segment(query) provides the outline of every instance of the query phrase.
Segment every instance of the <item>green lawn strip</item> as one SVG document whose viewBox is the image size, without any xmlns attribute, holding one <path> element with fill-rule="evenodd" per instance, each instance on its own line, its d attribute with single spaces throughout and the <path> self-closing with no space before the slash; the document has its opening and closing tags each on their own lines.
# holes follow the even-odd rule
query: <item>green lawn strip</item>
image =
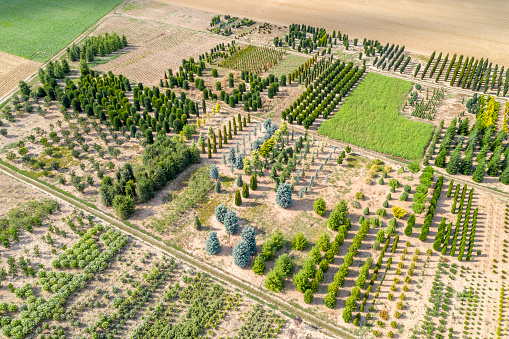
<svg viewBox="0 0 509 339">
<path fill-rule="evenodd" d="M 0 50 L 29 59 L 43 62 L 64 48 L 87 29 L 119 4 L 122 0 L 65 0 L 47 0 L 43 1 L 25 0 L 9 0 L 0 2 L 0 11 L 1 15 L 0 26 Z"/>
<path fill-rule="evenodd" d="M 411 82 L 374 73 L 368 73 L 353 91 L 344 101 L 338 112 L 335 113 L 334 117 L 322 123 L 318 130 L 320 134 L 349 143 L 383 153 L 411 160 L 421 159 L 424 153 L 425 148 L 431 139 L 434 127 L 430 124 L 410 120 L 399 114 L 399 110 L 403 104 L 406 96 L 413 86 Z"/>
</svg>

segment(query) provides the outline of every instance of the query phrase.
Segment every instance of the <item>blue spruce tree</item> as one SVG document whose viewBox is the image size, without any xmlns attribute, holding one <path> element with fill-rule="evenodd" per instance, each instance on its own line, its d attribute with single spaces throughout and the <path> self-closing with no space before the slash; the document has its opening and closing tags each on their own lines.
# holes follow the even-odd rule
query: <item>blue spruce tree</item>
<svg viewBox="0 0 509 339">
<path fill-rule="evenodd" d="M 235 212 L 231 210 L 228 210 L 224 217 L 224 223 L 227 235 L 231 235 L 236 234 L 238 230 L 238 217 L 237 217 Z"/>
<path fill-rule="evenodd" d="M 225 205 L 223 204 L 219 204 L 221 205 L 216 206 L 215 211 L 215 216 L 217 220 L 221 223 L 224 223 L 224 220 L 227 213 L 227 209 Z"/>
<path fill-rule="evenodd" d="M 251 256 L 252 255 L 256 255 L 257 251 L 255 235 L 255 231 L 253 227 L 249 226 L 247 226 L 243 228 L 241 233 L 242 239 L 243 240 L 248 244 Z"/>
<path fill-rule="evenodd" d="M 219 173 L 217 167 L 213 164 L 210 169 L 209 174 L 210 178 L 215 179 L 213 180 L 217 180 L 219 177 Z"/>
<path fill-rule="evenodd" d="M 208 238 L 206 241 L 206 250 L 209 254 L 214 255 L 218 254 L 221 250 L 219 241 L 217 235 L 215 231 L 211 231 L 209 234 Z"/>
<path fill-rule="evenodd" d="M 233 249 L 232 253 L 235 265 L 240 266 L 238 267 L 243 268 L 245 267 L 249 264 L 250 256 L 249 245 L 243 240 L 241 240 Z"/>
<path fill-rule="evenodd" d="M 286 208 L 292 205 L 292 196 L 291 185 L 288 183 L 283 183 L 278 186 L 276 194 L 276 204 L 284 208 Z"/>
</svg>

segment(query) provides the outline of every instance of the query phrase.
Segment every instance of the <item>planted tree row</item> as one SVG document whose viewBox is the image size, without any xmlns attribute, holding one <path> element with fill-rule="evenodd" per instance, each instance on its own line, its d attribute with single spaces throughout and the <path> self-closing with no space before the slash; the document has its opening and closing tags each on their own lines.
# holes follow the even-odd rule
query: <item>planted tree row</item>
<svg viewBox="0 0 509 339">
<path fill-rule="evenodd" d="M 106 32 L 104 35 L 94 36 L 86 39 L 79 45 L 74 44 L 66 50 L 69 60 L 73 61 L 84 60 L 88 62 L 92 62 L 95 56 L 103 57 L 108 54 L 115 52 L 128 46 L 128 42 L 125 36 L 120 37 L 114 32 L 110 34 Z"/>
<path fill-rule="evenodd" d="M 473 91 L 482 91 L 485 93 L 489 90 L 496 91 L 496 94 L 506 96 L 509 89 L 509 69 L 506 71 L 504 66 L 501 67 L 497 64 L 493 67 L 492 63 L 487 59 L 482 58 L 479 60 L 472 57 L 465 57 L 461 54 L 457 60 L 457 54 L 454 54 L 448 65 L 449 53 L 442 61 L 442 52 L 435 61 L 435 52 L 433 52 L 421 74 L 421 79 L 424 79 L 430 66 L 433 65 L 429 75 L 430 79 L 436 74 L 435 82 L 438 82 L 446 66 L 447 70 L 444 78 L 444 82 L 448 81 L 450 86 L 460 87 L 464 89 L 469 89 Z M 419 66 L 413 76 L 417 76 L 420 68 Z M 434 72 L 440 67 L 438 73 Z M 452 78 L 449 80 L 452 70 Z"/>
<path fill-rule="evenodd" d="M 342 99 L 350 90 L 364 73 L 365 68 L 360 69 L 352 63 L 345 64 L 337 60 L 326 70 L 318 77 L 314 84 L 310 85 L 307 89 L 289 108 L 282 112 L 282 118 L 287 120 L 291 125 L 295 119 L 299 125 L 302 123 L 307 130 L 321 114 L 325 120 Z"/>
<path fill-rule="evenodd" d="M 259 47 L 250 45 L 242 48 L 236 48 L 230 56 L 218 64 L 220 67 L 229 68 L 241 71 L 248 71 L 252 73 L 258 73 L 265 72 L 270 68 L 277 64 L 284 57 L 285 51 L 266 47 Z"/>
</svg>

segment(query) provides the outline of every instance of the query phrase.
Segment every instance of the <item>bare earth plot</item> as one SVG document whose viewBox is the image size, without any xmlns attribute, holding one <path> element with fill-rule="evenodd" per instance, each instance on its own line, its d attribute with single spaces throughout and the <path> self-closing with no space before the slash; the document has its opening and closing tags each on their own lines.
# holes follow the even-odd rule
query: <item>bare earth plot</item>
<svg viewBox="0 0 509 339">
<path fill-rule="evenodd" d="M 495 63 L 509 63 L 509 28 L 507 14 L 509 3 L 501 0 L 490 1 L 476 0 L 462 1 L 458 0 L 446 1 L 433 0 L 429 1 L 410 0 L 404 1 L 381 1 L 327 0 L 318 2 L 301 0 L 264 1 L 256 2 L 245 0 L 234 1 L 166 0 L 155 0 L 163 3 L 183 5 L 218 13 L 250 18 L 257 21 L 263 21 L 286 25 L 293 23 L 303 23 L 332 30 L 339 30 L 353 37 L 376 39 L 386 42 L 393 42 L 406 45 L 408 51 L 429 55 L 434 50 L 488 58 Z"/>
<path fill-rule="evenodd" d="M 116 32 L 120 35 L 125 35 L 129 42 L 129 53 L 124 54 L 105 64 L 98 66 L 97 70 L 106 72 L 111 71 L 117 74 L 121 74 L 133 80 L 142 82 L 147 85 L 158 84 L 160 79 L 164 77 L 164 72 L 171 68 L 177 71 L 182 62 L 182 55 L 194 56 L 197 60 L 198 55 L 210 50 L 218 44 L 232 41 L 230 39 L 208 33 L 192 30 L 158 22 L 135 18 L 130 16 L 112 16 L 103 22 L 93 34 L 97 35 L 107 32 Z"/>
<path fill-rule="evenodd" d="M 19 80 L 24 79 L 35 71 L 40 67 L 41 63 L 33 61 L 19 57 L 0 51 L 0 97 L 1 97 L 10 91 L 14 87 L 18 84 Z"/>
</svg>

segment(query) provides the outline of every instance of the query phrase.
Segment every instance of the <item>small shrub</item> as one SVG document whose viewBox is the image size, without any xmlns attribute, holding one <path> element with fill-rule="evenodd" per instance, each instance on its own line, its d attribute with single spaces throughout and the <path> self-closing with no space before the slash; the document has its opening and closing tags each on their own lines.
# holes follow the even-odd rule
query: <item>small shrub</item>
<svg viewBox="0 0 509 339">
<path fill-rule="evenodd" d="M 326 208 L 326 204 L 324 199 L 320 197 L 315 201 L 313 205 L 313 209 L 318 215 L 322 216 L 325 214 Z"/>
</svg>

